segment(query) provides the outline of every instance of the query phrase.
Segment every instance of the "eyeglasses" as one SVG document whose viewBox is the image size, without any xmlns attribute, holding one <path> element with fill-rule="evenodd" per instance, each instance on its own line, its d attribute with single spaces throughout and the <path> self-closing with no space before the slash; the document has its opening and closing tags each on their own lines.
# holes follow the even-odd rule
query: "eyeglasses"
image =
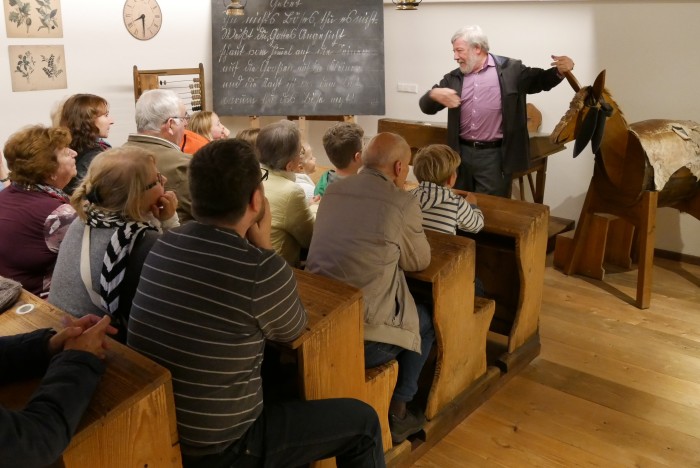
<svg viewBox="0 0 700 468">
<path fill-rule="evenodd" d="M 156 181 L 153 182 L 147 185 L 144 189 L 144 191 L 147 191 L 159 184 L 162 186 L 164 186 L 162 173 L 158 172 L 156 178 L 157 176 Z"/>
<path fill-rule="evenodd" d="M 185 116 L 177 116 L 169 117 L 169 119 L 175 119 L 182 120 L 186 122 L 189 121 L 189 120 L 191 116 L 189 113 L 186 113 Z"/>
<path fill-rule="evenodd" d="M 263 168 L 261 168 L 262 174 L 260 181 L 262 182 L 268 179 L 269 173 L 269 172 L 267 169 Z"/>
</svg>

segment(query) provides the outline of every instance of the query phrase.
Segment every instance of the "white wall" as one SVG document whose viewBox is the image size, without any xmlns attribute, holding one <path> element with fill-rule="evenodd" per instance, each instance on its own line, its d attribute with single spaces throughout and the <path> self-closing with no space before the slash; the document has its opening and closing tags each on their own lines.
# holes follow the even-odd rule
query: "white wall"
<svg viewBox="0 0 700 468">
<path fill-rule="evenodd" d="M 449 39 L 454 31 L 465 24 L 480 24 L 489 36 L 492 52 L 522 59 L 529 66 L 549 67 L 550 54 L 568 54 L 576 62 L 575 74 L 583 86 L 590 83 L 601 69 L 607 69 L 607 85 L 631 122 L 653 118 L 668 118 L 700 121 L 700 100 L 696 91 L 700 78 L 700 55 L 693 50 L 700 41 L 700 3 L 659 1 L 631 2 L 528 2 L 469 2 L 424 0 L 418 11 L 396 11 L 390 3 L 385 6 L 386 117 L 430 121 L 445 121 L 446 113 L 424 116 L 416 105 L 420 95 L 454 67 Z M 89 92 L 106 97 L 116 120 L 109 141 L 120 146 L 134 129 L 132 66 L 147 69 L 194 67 L 204 62 L 208 96 L 211 100 L 211 1 L 159 0 L 163 14 L 163 27 L 155 38 L 144 43 L 129 36 L 122 21 L 123 0 L 62 0 L 64 39 L 43 40 L 6 39 L 4 22 L 0 22 L 0 117 L 0 143 L 24 124 L 49 123 L 49 112 L 56 102 L 76 92 Z M 69 89 L 20 93 L 11 92 L 10 67 L 6 44 L 61 44 L 65 46 Z M 573 160 L 569 149 L 550 158 L 545 199 L 555 215 L 577 220 L 592 170 L 593 156 L 588 150 Z M 669 209 L 660 209 L 657 221 L 657 247 L 700 257 L 700 221 Z M 568 107 L 573 92 L 565 82 L 553 90 L 529 98 L 543 113 L 542 131 L 549 133 Z M 327 162 L 319 139 L 329 124 L 310 122 L 310 141 L 320 163 Z M 358 118 L 369 135 L 375 134 L 378 115 Z M 396 82 L 417 83 L 420 94 L 397 93 Z M 231 117 L 222 119 L 234 132 L 248 125 L 245 118 Z M 220 14 L 224 9 L 223 5 L 213 13 Z"/>
</svg>

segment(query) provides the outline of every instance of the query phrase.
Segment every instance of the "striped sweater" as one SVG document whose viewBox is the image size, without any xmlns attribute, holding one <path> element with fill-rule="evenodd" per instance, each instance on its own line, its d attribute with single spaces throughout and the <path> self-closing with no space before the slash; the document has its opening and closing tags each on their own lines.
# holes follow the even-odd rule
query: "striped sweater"
<svg viewBox="0 0 700 468">
<path fill-rule="evenodd" d="M 455 235 L 457 229 L 475 233 L 480 231 L 484 225 L 483 213 L 476 205 L 471 205 L 462 197 L 453 193 L 448 187 L 441 186 L 431 182 L 424 181 L 410 192 L 418 199 L 423 215 L 423 228 Z"/>
<path fill-rule="evenodd" d="M 306 315 L 297 293 L 295 276 L 287 263 L 273 252 L 256 248 L 232 231 L 193 222 L 165 234 L 153 247 L 144 264 L 141 279 L 134 299 L 128 329 L 128 345 L 169 369 L 172 373 L 178 428 L 183 453 L 195 456 L 218 453 L 242 436 L 262 411 L 263 399 L 260 371 L 266 339 L 283 342 L 291 341 L 302 333 L 306 324 Z"/>
</svg>

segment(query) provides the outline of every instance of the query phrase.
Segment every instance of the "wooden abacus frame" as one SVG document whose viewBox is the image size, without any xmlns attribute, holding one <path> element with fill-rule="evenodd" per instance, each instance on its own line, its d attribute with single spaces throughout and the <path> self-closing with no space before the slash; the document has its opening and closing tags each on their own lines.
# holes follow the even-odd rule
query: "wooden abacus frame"
<svg viewBox="0 0 700 468">
<path fill-rule="evenodd" d="M 159 78 L 163 76 L 194 75 L 199 75 L 194 81 L 198 80 L 199 86 L 199 93 L 194 93 L 192 88 L 191 91 L 194 103 L 196 94 L 198 96 L 199 104 L 199 110 L 207 110 L 204 88 L 204 75 L 203 64 L 200 62 L 198 68 L 163 69 L 155 70 L 139 70 L 135 64 L 133 68 L 134 89 L 135 101 L 140 97 L 142 93 L 148 90 L 160 88 Z"/>
</svg>

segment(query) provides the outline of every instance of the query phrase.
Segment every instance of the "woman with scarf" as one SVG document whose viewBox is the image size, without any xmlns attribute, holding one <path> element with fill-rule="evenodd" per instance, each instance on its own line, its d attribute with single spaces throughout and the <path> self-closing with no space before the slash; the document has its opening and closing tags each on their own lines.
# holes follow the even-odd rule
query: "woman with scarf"
<svg viewBox="0 0 700 468">
<path fill-rule="evenodd" d="M 138 147 L 124 147 L 108 150 L 98 155 L 92 162 L 85 177 L 74 193 L 72 203 L 79 216 L 69 228 L 59 253 L 48 301 L 77 317 L 91 313 L 100 316 L 107 314 L 112 318 L 112 323 L 119 331 L 117 338 L 124 342 L 127 321 L 145 257 L 164 230 L 180 225 L 176 212 L 177 200 L 174 192 L 163 190 L 167 179 L 157 171 L 153 154 Z"/>
<path fill-rule="evenodd" d="M 70 147 L 77 152 L 76 161 L 77 176 L 72 179 L 64 191 L 71 195 L 86 174 L 91 161 L 100 153 L 112 147 L 105 139 L 109 136 L 110 129 L 115 120 L 110 116 L 108 103 L 104 98 L 91 94 L 76 94 L 69 97 L 63 104 L 60 110 L 59 125 L 69 129 L 72 137 Z"/>
<path fill-rule="evenodd" d="M 75 160 L 76 152 L 68 147 L 72 137 L 66 128 L 49 128 L 39 125 L 25 128 L 11 135 L 3 149 L 10 171 L 10 186 L 0 192 L 0 275 L 18 281 L 29 292 L 45 298 L 48 293 L 60 244 L 69 226 L 76 216 L 63 189 L 76 173 Z"/>
</svg>

